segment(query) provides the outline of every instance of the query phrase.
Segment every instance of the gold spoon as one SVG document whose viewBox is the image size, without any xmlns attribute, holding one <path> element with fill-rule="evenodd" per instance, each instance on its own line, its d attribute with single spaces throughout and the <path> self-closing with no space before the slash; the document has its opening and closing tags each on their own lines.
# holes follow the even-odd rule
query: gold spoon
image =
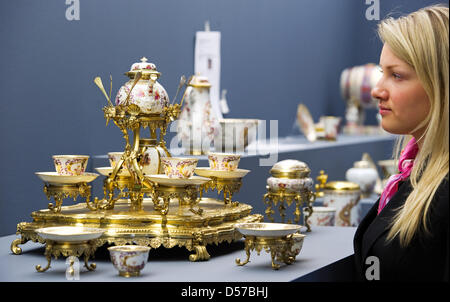
<svg viewBox="0 0 450 302">
<path fill-rule="evenodd" d="M 180 103 L 180 108 L 182 107 L 185 95 L 186 95 L 186 90 L 185 90 Z M 187 83 L 190 83 L 193 77 L 193 75 L 191 75 L 188 80 Z"/>
<path fill-rule="evenodd" d="M 112 106 L 113 106 L 113 105 L 110 99 L 106 93 L 106 92 L 102 83 L 102 81 L 100 77 L 96 77 L 94 80 L 95 84 L 97 85 L 104 95 L 108 101 L 109 105 Z"/>
<path fill-rule="evenodd" d="M 124 106 L 127 106 L 128 104 L 129 99 L 132 91 L 135 86 L 140 79 L 142 75 L 141 71 L 140 73 L 139 71 L 138 74 L 137 72 L 133 83 L 130 90 L 124 103 Z"/>
<path fill-rule="evenodd" d="M 175 101 L 181 88 L 183 87 L 186 82 L 186 78 L 183 74 L 181 78 L 181 79 L 174 98 L 173 97 L 172 103 L 172 105 Z"/>
</svg>

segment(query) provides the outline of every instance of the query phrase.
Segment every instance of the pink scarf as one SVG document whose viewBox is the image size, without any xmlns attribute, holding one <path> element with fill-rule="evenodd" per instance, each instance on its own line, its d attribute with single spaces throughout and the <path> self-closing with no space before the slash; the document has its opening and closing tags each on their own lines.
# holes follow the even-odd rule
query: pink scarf
<svg viewBox="0 0 450 302">
<path fill-rule="evenodd" d="M 378 215 L 386 205 L 397 191 L 398 189 L 398 183 L 408 178 L 414 165 L 414 160 L 419 150 L 418 146 L 416 142 L 415 138 L 412 138 L 402 152 L 400 156 L 398 167 L 400 173 L 393 175 L 389 178 L 380 198 L 378 209 Z"/>
</svg>

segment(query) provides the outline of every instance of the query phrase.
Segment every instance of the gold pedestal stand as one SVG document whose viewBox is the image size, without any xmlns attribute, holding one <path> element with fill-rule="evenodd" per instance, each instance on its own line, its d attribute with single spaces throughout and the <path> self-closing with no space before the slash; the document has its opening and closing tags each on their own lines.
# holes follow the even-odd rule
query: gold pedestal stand
<svg viewBox="0 0 450 302">
<path fill-rule="evenodd" d="M 264 250 L 271 255 L 271 259 L 272 269 L 277 270 L 281 267 L 275 261 L 282 262 L 286 264 L 292 264 L 295 260 L 296 255 L 300 252 L 301 246 L 297 251 L 293 251 L 293 247 L 295 243 L 294 236 L 300 236 L 304 237 L 304 235 L 298 234 L 291 234 L 286 236 L 280 237 L 245 236 L 245 244 L 246 260 L 242 262 L 239 258 L 235 259 L 237 265 L 242 266 L 250 262 L 250 257 L 251 251 L 255 250 L 259 256 L 262 250 Z"/>
<path fill-rule="evenodd" d="M 302 211 L 301 206 L 304 204 L 308 211 L 304 218 L 304 222 L 308 233 L 311 229 L 307 219 L 313 212 L 312 207 L 316 197 L 315 193 L 307 190 L 303 192 L 294 193 L 286 192 L 284 188 L 280 188 L 276 191 L 272 191 L 267 185 L 268 194 L 267 192 L 263 197 L 263 201 L 267 207 L 265 211 L 268 218 L 272 222 L 274 222 L 273 214 L 275 214 L 273 207 L 278 205 L 278 209 L 281 217 L 282 222 L 284 223 L 286 214 L 286 208 L 290 206 L 295 201 L 294 221 L 295 225 L 299 223 Z M 289 218 L 288 223 L 292 223 Z"/>
<path fill-rule="evenodd" d="M 96 267 L 96 263 L 88 264 L 89 258 L 94 256 L 94 254 L 97 248 L 102 245 L 101 241 L 95 238 L 94 240 L 78 242 L 58 242 L 50 240 L 45 241 L 46 246 L 44 254 L 47 260 L 47 264 L 44 268 L 39 265 L 35 267 L 38 272 L 43 272 L 47 271 L 50 267 L 52 256 L 56 259 L 60 256 L 69 257 L 79 257 L 84 255 L 84 260 L 85 266 L 89 271 L 93 271 Z M 73 259 L 70 259 L 70 263 L 69 272 L 72 277 L 75 271 L 73 267 L 74 261 Z"/>
<path fill-rule="evenodd" d="M 212 180 L 201 186 L 201 192 L 200 190 L 201 197 L 204 190 L 205 194 L 208 190 L 216 190 L 219 195 L 223 190 L 223 201 L 225 205 L 230 205 L 235 206 L 239 205 L 239 202 L 233 202 L 232 199 L 233 194 L 239 191 L 242 185 L 242 178 L 228 178 L 208 177 Z"/>
<path fill-rule="evenodd" d="M 89 209 L 92 207 L 90 203 L 91 190 L 91 186 L 89 186 L 85 183 L 59 185 L 57 185 L 50 183 L 45 183 L 43 190 L 49 201 L 53 197 L 56 204 L 50 203 L 48 204 L 48 208 L 52 211 L 56 213 L 60 212 L 63 201 L 63 199 L 71 197 L 75 201 L 78 196 L 86 198 L 86 203 Z"/>
<path fill-rule="evenodd" d="M 198 215 L 202 215 L 203 209 L 199 208 L 194 210 L 194 206 L 199 204 L 200 199 L 196 198 L 198 197 L 199 187 L 191 185 L 191 186 L 180 187 L 172 186 L 166 186 L 156 185 L 154 189 L 149 193 L 154 205 L 154 209 L 162 215 L 167 215 L 169 209 L 170 201 L 174 200 L 179 202 L 179 209 L 183 209 L 183 206 L 188 206 L 191 212 Z"/>
<path fill-rule="evenodd" d="M 210 256 L 205 248 L 209 244 L 218 244 L 225 241 L 230 243 L 243 237 L 234 227 L 236 223 L 259 222 L 263 221 L 263 216 L 259 214 L 250 214 L 252 207 L 242 203 L 233 207 L 227 206 L 217 199 L 207 198 L 199 199 L 197 205 L 203 210 L 201 215 L 193 213 L 189 204 L 180 203 L 176 200 L 170 200 L 169 205 L 171 210 L 165 215 L 161 215 L 160 209 L 156 209 L 152 200 L 145 197 L 142 202 L 142 210 L 137 211 L 130 208 L 131 201 L 123 199 L 117 201 L 113 209 L 91 211 L 82 203 L 70 206 L 63 206 L 58 214 L 46 209 L 31 213 L 33 221 L 19 223 L 17 227 L 17 233 L 21 238 L 14 240 L 11 245 L 11 251 L 15 254 L 21 254 L 21 249 L 18 245 L 24 244 L 29 241 L 44 243 L 46 242 L 34 231 L 39 228 L 54 226 L 77 226 L 102 228 L 107 231 L 98 239 L 101 244 L 112 244 L 116 245 L 135 244 L 148 246 L 152 248 L 157 248 L 161 246 L 168 248 L 179 246 L 195 252 L 188 257 L 190 261 L 208 260 Z"/>
</svg>

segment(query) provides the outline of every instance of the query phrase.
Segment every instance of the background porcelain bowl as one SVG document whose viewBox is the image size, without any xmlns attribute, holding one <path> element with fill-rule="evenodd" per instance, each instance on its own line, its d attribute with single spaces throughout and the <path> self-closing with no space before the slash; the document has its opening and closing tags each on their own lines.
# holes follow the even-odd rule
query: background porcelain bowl
<svg viewBox="0 0 450 302">
<path fill-rule="evenodd" d="M 216 151 L 229 152 L 243 152 L 247 146 L 256 140 L 258 127 L 260 120 L 256 119 L 222 119 L 218 121 L 220 125 L 218 133 L 214 136 L 214 146 Z"/>
</svg>

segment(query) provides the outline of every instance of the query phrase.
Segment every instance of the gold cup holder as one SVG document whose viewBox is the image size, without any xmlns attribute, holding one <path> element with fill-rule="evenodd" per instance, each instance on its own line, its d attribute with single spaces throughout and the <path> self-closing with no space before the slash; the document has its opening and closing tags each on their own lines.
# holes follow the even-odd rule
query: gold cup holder
<svg viewBox="0 0 450 302">
<path fill-rule="evenodd" d="M 243 266 L 249 262 L 250 262 L 251 251 L 256 251 L 259 257 L 262 250 L 263 250 L 271 255 L 271 261 L 272 269 L 277 270 L 280 268 L 280 264 L 276 262 L 282 262 L 288 265 L 294 262 L 301 249 L 305 235 L 296 233 L 285 236 L 277 237 L 249 236 L 249 235 L 244 236 L 245 240 L 245 245 L 246 259 L 242 262 L 239 258 L 235 259 L 236 265 Z"/>
<path fill-rule="evenodd" d="M 44 268 L 40 265 L 36 265 L 35 269 L 39 272 L 43 272 L 47 271 L 50 267 L 52 256 L 56 259 L 60 256 L 69 257 L 79 257 L 84 256 L 84 263 L 86 268 L 90 271 L 96 270 L 96 264 L 94 263 L 89 264 L 88 262 L 89 258 L 92 258 L 97 248 L 103 244 L 102 240 L 94 239 L 95 240 L 76 242 L 60 242 L 49 240 L 45 240 L 45 250 L 44 254 L 48 264 Z M 68 272 L 73 277 L 75 270 L 73 266 L 75 262 L 73 258 L 70 259 Z"/>
</svg>

